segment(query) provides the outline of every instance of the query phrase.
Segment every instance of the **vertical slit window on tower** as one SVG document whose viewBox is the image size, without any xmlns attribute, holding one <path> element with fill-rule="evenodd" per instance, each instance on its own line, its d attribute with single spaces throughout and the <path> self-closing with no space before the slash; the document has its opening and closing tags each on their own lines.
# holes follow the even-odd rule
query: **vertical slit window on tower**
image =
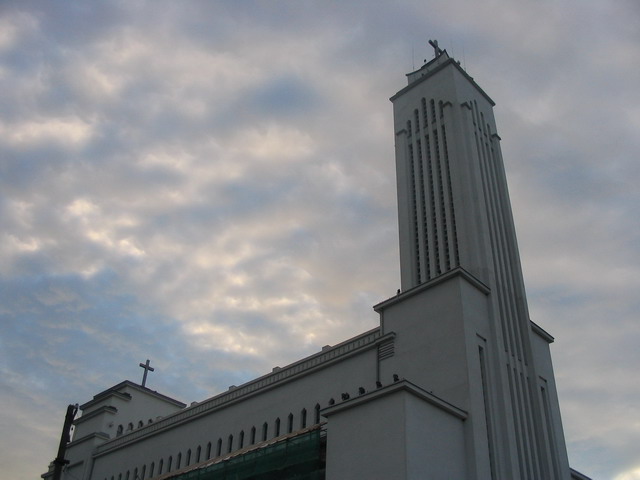
<svg viewBox="0 0 640 480">
<path fill-rule="evenodd" d="M 421 246 L 424 250 L 424 255 L 427 265 L 428 263 L 428 246 L 426 240 L 426 214 L 425 191 L 424 166 L 422 148 L 422 143 L 420 139 L 416 139 L 416 144 L 418 152 L 418 158 L 419 174 L 418 183 L 420 194 L 420 204 L 422 212 L 421 219 L 421 228 L 418 229 L 416 237 L 418 240 L 417 248 L 420 250 Z M 423 273 L 422 265 L 420 265 L 421 275 L 424 279 L 429 279 L 429 268 L 427 267 Z M 421 253 L 420 257 L 422 260 L 423 256 Z M 421 236 L 419 232 L 423 232 Z"/>
<path fill-rule="evenodd" d="M 554 452 L 557 452 L 557 447 L 555 437 L 555 433 L 553 429 L 553 424 L 550 411 L 549 397 L 546 389 L 541 386 L 540 389 L 542 400 L 543 412 L 545 420 L 548 439 L 548 443 L 551 454 L 552 464 L 556 478 L 560 478 L 560 469 L 557 456 Z"/>
<path fill-rule="evenodd" d="M 459 266 L 459 255 L 457 233 L 455 214 L 450 167 L 449 160 L 448 148 L 446 130 L 444 125 L 442 125 L 441 130 L 444 153 L 445 173 L 446 177 L 448 194 L 447 197 L 450 215 L 452 235 L 453 253 L 453 266 Z"/>
<path fill-rule="evenodd" d="M 428 172 L 431 222 L 431 227 L 429 236 L 432 240 L 434 248 L 433 249 L 433 256 L 436 268 L 436 273 L 439 274 L 439 250 L 438 231 L 436 211 L 435 188 L 433 169 L 433 161 L 431 153 L 431 145 L 430 136 L 427 134 L 426 139 L 427 165 Z"/>
<path fill-rule="evenodd" d="M 414 256 L 416 268 L 416 282 L 421 284 L 420 258 L 419 245 L 417 203 L 416 185 L 415 164 L 413 145 L 409 144 L 408 150 L 410 163 L 410 175 L 411 193 L 412 211 L 414 246 Z"/>
<path fill-rule="evenodd" d="M 438 187 L 438 196 L 440 204 L 440 225 L 444 244 L 437 249 L 440 251 L 444 250 L 445 258 L 444 257 L 445 270 L 449 270 L 450 266 L 448 243 L 447 223 L 444 200 L 443 180 L 442 169 L 442 164 L 439 139 L 435 128 L 433 133 L 435 144 L 435 150 L 436 164 Z M 437 264 L 438 274 L 442 273 L 442 259 L 440 259 Z"/>
<path fill-rule="evenodd" d="M 493 441 L 493 422 L 489 402 L 491 398 L 488 391 L 489 388 L 487 379 L 485 359 L 484 348 L 479 345 L 479 356 L 482 390 L 484 405 L 487 436 L 487 440 L 489 455 L 491 478 L 495 478 L 495 457 Z"/>
<path fill-rule="evenodd" d="M 424 128 L 426 128 L 428 121 L 428 112 L 426 103 L 426 99 L 423 97 L 421 100 L 422 115 L 423 119 Z"/>
</svg>

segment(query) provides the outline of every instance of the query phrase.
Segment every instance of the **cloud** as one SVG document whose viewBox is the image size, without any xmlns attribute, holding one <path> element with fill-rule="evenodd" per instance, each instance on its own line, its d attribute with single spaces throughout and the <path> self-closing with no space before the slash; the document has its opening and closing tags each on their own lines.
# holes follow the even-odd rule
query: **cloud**
<svg viewBox="0 0 640 480">
<path fill-rule="evenodd" d="M 275 6 L 259 2 L 98 2 L 92 5 L 25 2 L 4 6 L 0 21 L 0 267 L 0 361 L 3 403 L 11 407 L 0 420 L 15 441 L 3 445 L 3 463 L 12 479 L 32 478 L 46 469 L 18 456 L 40 438 L 39 451 L 54 453 L 66 403 L 86 401 L 103 388 L 139 376 L 138 363 L 149 357 L 158 370 L 148 379 L 153 388 L 186 401 L 199 400 L 377 325 L 370 306 L 394 293 L 398 285 L 393 129 L 389 97 L 404 85 L 404 74 L 429 56 L 426 39 L 437 38 L 497 102 L 496 113 L 509 180 L 532 318 L 556 336 L 553 353 L 572 465 L 592 476 L 632 475 L 639 427 L 619 419 L 637 416 L 632 399 L 640 394 L 632 382 L 636 348 L 638 228 L 636 220 L 640 106 L 638 95 L 638 7 L 632 2 L 512 3 L 494 0 L 482 6 L 463 0 L 452 2 L 297 2 Z"/>
</svg>

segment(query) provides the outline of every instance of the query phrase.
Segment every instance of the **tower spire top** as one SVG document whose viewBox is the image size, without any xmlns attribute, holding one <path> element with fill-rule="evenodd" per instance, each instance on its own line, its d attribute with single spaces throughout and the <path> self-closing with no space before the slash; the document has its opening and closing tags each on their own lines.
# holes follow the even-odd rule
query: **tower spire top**
<svg viewBox="0 0 640 480">
<path fill-rule="evenodd" d="M 429 40 L 428 42 L 434 49 L 434 54 L 435 58 L 439 57 L 444 51 L 439 47 L 438 42 L 437 40 Z"/>
</svg>

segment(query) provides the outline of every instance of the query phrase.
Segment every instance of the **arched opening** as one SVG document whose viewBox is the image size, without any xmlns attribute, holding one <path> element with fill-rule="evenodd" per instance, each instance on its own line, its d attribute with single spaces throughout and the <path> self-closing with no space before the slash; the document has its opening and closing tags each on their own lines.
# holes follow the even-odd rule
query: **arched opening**
<svg viewBox="0 0 640 480">
<path fill-rule="evenodd" d="M 307 418 L 307 413 L 306 409 L 303 408 L 301 412 L 300 424 L 300 428 L 306 428 Z"/>
<path fill-rule="evenodd" d="M 287 433 L 292 433 L 293 429 L 293 425 L 294 417 L 292 413 L 290 413 L 288 417 Z"/>
</svg>

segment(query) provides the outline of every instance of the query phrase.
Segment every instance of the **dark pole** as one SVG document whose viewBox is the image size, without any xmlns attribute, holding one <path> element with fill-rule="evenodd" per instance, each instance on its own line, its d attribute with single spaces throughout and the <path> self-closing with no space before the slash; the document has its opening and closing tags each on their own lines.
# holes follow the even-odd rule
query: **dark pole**
<svg viewBox="0 0 640 480">
<path fill-rule="evenodd" d="M 54 461 L 54 467 L 53 480 L 60 480 L 63 466 L 69 463 L 69 461 L 64 459 L 66 447 L 70 440 L 70 429 L 78 409 L 77 405 L 69 405 L 66 413 L 65 420 L 62 432 L 57 456 Z"/>
</svg>

